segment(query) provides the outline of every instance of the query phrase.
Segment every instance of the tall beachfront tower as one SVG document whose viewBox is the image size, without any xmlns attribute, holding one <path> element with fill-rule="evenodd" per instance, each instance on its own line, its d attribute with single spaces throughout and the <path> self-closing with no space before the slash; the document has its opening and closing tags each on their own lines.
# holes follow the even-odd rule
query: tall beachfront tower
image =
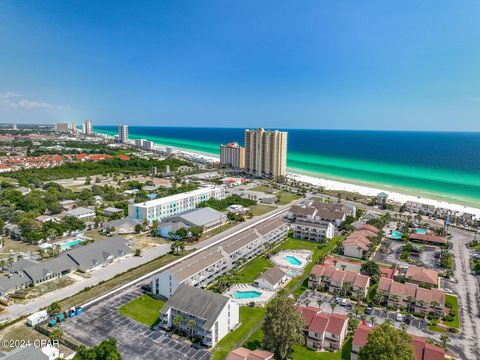
<svg viewBox="0 0 480 360">
<path fill-rule="evenodd" d="M 83 131 L 85 135 L 90 136 L 93 134 L 93 128 L 92 121 L 90 120 L 85 120 L 83 126 Z"/>
<path fill-rule="evenodd" d="M 287 152 L 288 132 L 273 130 L 266 130 L 261 128 L 254 130 L 245 129 L 245 169 L 250 173 L 256 176 L 263 177 L 263 176 L 275 178 L 287 175 L 286 174 Z"/>
<path fill-rule="evenodd" d="M 119 141 L 123 143 L 126 143 L 128 140 L 128 125 L 121 125 L 123 124 L 119 125 L 118 130 Z"/>
<path fill-rule="evenodd" d="M 224 166 L 228 166 L 233 168 L 242 169 L 245 167 L 245 148 L 241 147 L 238 143 L 232 142 L 226 145 L 220 144 L 220 164 Z"/>
</svg>

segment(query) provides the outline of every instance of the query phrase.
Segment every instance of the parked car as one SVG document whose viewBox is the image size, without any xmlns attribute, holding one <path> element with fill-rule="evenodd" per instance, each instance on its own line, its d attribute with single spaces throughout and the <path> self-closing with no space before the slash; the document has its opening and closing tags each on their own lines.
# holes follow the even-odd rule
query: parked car
<svg viewBox="0 0 480 360">
<path fill-rule="evenodd" d="M 398 312 L 397 314 L 396 312 L 396 321 L 401 322 L 403 322 L 403 316 L 402 314 Z"/>
<path fill-rule="evenodd" d="M 341 304 L 339 303 L 343 300 L 339 297 L 336 297 L 334 300 L 334 302 L 337 304 Z"/>
<path fill-rule="evenodd" d="M 346 300 L 345 298 L 341 300 L 340 305 L 344 307 L 346 307 L 348 304 L 347 298 Z"/>
<path fill-rule="evenodd" d="M 454 293 L 452 289 L 448 288 L 443 288 L 442 290 L 447 293 L 452 294 Z"/>
<path fill-rule="evenodd" d="M 405 319 L 405 323 L 409 325 L 411 324 L 412 320 L 412 315 L 408 314 L 409 315 L 406 315 Z"/>
<path fill-rule="evenodd" d="M 365 309 L 365 313 L 366 315 L 370 315 L 371 314 L 373 310 L 373 306 L 371 305 L 367 305 Z"/>
</svg>

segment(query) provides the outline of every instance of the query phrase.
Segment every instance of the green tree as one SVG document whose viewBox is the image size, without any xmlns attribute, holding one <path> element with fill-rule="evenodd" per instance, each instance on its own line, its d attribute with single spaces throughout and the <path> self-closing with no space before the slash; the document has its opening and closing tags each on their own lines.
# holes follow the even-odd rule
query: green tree
<svg viewBox="0 0 480 360">
<path fill-rule="evenodd" d="M 193 338 L 193 331 L 197 324 L 198 323 L 194 320 L 192 319 L 187 322 L 187 326 L 190 330 L 190 337 Z"/>
<path fill-rule="evenodd" d="M 443 335 L 440 335 L 440 341 L 442 342 L 442 346 L 446 351 L 447 345 L 447 344 L 450 340 L 449 336 L 445 334 L 441 334 Z"/>
<path fill-rule="evenodd" d="M 51 332 L 49 336 L 49 339 L 52 340 L 60 340 L 63 336 L 63 331 L 59 328 L 54 328 Z"/>
<path fill-rule="evenodd" d="M 89 348 L 82 345 L 77 348 L 75 358 L 74 356 L 73 360 L 122 360 L 121 356 L 117 349 L 116 342 L 115 338 L 109 338 L 111 339 L 102 341 L 99 345 Z"/>
<path fill-rule="evenodd" d="M 266 349 L 273 352 L 276 360 L 285 360 L 289 358 L 292 352 L 292 346 L 296 344 L 301 344 L 305 341 L 303 335 L 304 321 L 302 316 L 297 310 L 293 299 L 277 296 L 267 305 L 265 319 L 262 328 L 264 335 L 264 345 Z"/>
<path fill-rule="evenodd" d="M 138 233 L 142 232 L 143 230 L 143 226 L 140 224 L 136 224 L 134 228 L 135 232 Z"/>
<path fill-rule="evenodd" d="M 48 306 L 47 311 L 50 315 L 56 315 L 60 313 L 62 309 L 61 306 L 61 305 L 58 301 L 54 301 L 56 302 L 53 302 Z"/>
<path fill-rule="evenodd" d="M 177 315 L 174 316 L 172 321 L 175 328 L 175 329 L 179 330 L 180 325 L 183 321 L 183 317 L 182 316 L 177 314 Z"/>
<path fill-rule="evenodd" d="M 334 310 L 336 306 L 336 303 L 335 302 L 331 302 L 330 305 L 332 312 L 333 315 L 334 311 Z"/>
<path fill-rule="evenodd" d="M 381 275 L 381 271 L 379 266 L 376 262 L 372 261 L 368 261 L 364 263 L 363 263 L 360 270 L 361 274 L 371 276 L 369 277 L 375 276 L 379 276 Z"/>
<path fill-rule="evenodd" d="M 405 332 L 397 329 L 387 322 L 385 322 L 378 326 L 368 337 L 367 343 L 361 348 L 358 357 L 359 360 L 385 360 L 389 359 L 402 360 L 415 360 L 415 355 L 411 336 Z"/>
</svg>

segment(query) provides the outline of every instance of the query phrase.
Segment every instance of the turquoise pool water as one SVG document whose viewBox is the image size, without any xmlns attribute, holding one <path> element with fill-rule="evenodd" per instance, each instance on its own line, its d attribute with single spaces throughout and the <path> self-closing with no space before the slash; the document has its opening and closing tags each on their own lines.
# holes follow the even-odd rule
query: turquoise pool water
<svg viewBox="0 0 480 360">
<path fill-rule="evenodd" d="M 258 298 L 261 294 L 260 292 L 256 291 L 237 291 L 231 296 L 236 299 L 247 299 Z"/>
<path fill-rule="evenodd" d="M 291 265 L 298 266 L 302 265 L 302 262 L 295 257 L 290 255 L 289 255 L 284 257 Z"/>
<path fill-rule="evenodd" d="M 416 232 L 418 234 L 426 234 L 426 229 L 417 229 Z"/>
<path fill-rule="evenodd" d="M 391 233 L 391 238 L 394 239 L 398 239 L 402 238 L 402 233 L 399 232 L 394 230 L 391 230 L 390 235 Z"/>
<path fill-rule="evenodd" d="M 82 240 L 78 240 L 78 239 L 61 245 L 61 249 L 63 250 L 79 244 L 83 241 Z"/>
</svg>

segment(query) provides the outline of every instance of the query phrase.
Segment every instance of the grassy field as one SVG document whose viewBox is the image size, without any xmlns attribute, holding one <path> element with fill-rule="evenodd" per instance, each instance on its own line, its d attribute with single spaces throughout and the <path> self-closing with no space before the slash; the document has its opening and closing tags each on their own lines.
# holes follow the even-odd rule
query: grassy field
<svg viewBox="0 0 480 360">
<path fill-rule="evenodd" d="M 252 191 L 256 191 L 268 193 L 273 193 L 277 191 L 276 189 L 265 185 L 260 185 L 260 186 L 253 188 Z"/>
<path fill-rule="evenodd" d="M 265 309 L 261 307 L 240 307 L 240 320 L 241 324 L 235 331 L 230 333 L 220 340 L 217 344 L 213 350 L 213 360 L 223 360 L 229 352 L 236 348 L 239 343 L 258 322 L 264 317 L 265 313 Z"/>
<path fill-rule="evenodd" d="M 292 356 L 292 360 L 350 360 L 350 356 L 352 348 L 352 339 L 350 338 L 345 341 L 343 346 L 340 351 L 332 352 L 325 351 L 321 352 L 317 352 L 309 349 L 305 347 L 298 345 L 294 346 L 294 351 Z"/>
<path fill-rule="evenodd" d="M 277 195 L 279 196 L 279 204 L 281 205 L 285 205 L 290 203 L 291 202 L 300 198 L 300 196 L 285 191 L 281 191 L 276 194 Z"/>
<path fill-rule="evenodd" d="M 254 281 L 261 273 L 268 269 L 273 267 L 272 263 L 267 259 L 263 255 L 252 260 L 239 270 L 236 279 L 236 283 L 250 283 Z"/>
<path fill-rule="evenodd" d="M 277 208 L 274 206 L 259 204 L 255 204 L 257 205 L 251 205 L 249 208 L 253 216 L 259 216 L 267 213 Z"/>
<path fill-rule="evenodd" d="M 68 308 L 74 306 L 80 305 L 92 299 L 102 295 L 131 281 L 136 279 L 141 276 L 168 264 L 169 263 L 179 258 L 180 257 L 169 254 L 167 254 L 152 261 L 130 270 L 115 277 L 99 284 L 87 290 L 78 293 L 69 298 L 62 300 L 61 304 L 63 308 Z"/>
<path fill-rule="evenodd" d="M 13 252 L 30 252 L 30 251 L 34 253 L 38 250 L 38 246 L 29 244 L 22 241 L 13 240 L 8 237 L 4 236 L 4 245 L 2 249 L 1 250 L 2 254 L 0 254 L 0 259 L 7 259 L 10 257 L 10 253 Z"/>
<path fill-rule="evenodd" d="M 119 313 L 125 316 L 127 316 L 135 320 L 148 326 L 153 326 L 158 321 L 160 312 L 165 303 L 165 301 L 160 300 L 148 295 L 143 295 L 118 308 Z"/>
</svg>

